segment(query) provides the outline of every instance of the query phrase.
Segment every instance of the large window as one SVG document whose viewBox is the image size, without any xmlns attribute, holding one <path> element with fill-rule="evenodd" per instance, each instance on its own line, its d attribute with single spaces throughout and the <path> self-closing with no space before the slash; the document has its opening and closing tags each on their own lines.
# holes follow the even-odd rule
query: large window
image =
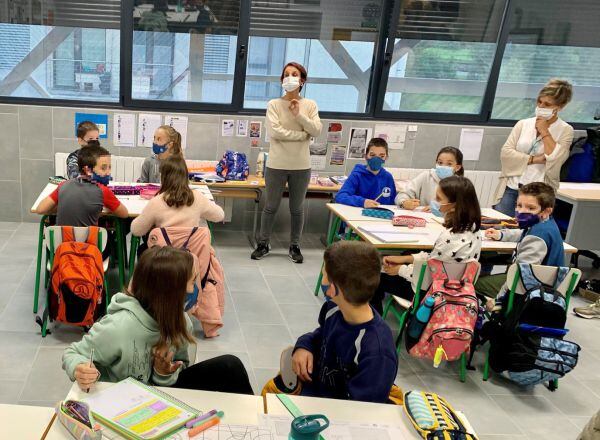
<svg viewBox="0 0 600 440">
<path fill-rule="evenodd" d="M 574 98 L 561 114 L 562 118 L 572 122 L 593 122 L 595 115 L 600 116 L 600 78 L 598 67 L 600 60 L 600 27 L 598 23 L 600 16 L 600 3 L 596 0 L 575 0 L 567 2 L 555 0 L 514 0 L 509 37 L 503 57 L 493 109 L 492 118 L 501 119 L 522 119 L 533 115 L 537 95 L 540 89 L 549 78 L 556 77 L 568 79 L 574 86 Z"/>
<path fill-rule="evenodd" d="M 132 64 L 132 99 L 199 102 L 206 103 L 232 103 L 234 71 L 236 59 L 240 0 L 189 1 L 173 0 L 166 1 L 149 0 L 135 2 Z"/>
<path fill-rule="evenodd" d="M 390 110 L 410 112 L 460 113 L 476 114 L 480 112 L 496 49 L 496 43 L 506 0 L 451 1 L 441 0 L 437 1 L 403 1 L 401 5 L 383 106 L 383 110 Z"/>
<path fill-rule="evenodd" d="M 106 0 L 102 2 L 50 1 L 15 1 L 5 0 L 0 2 L 0 96 L 35 98 L 118 102 L 120 79 L 120 0 Z"/>
<path fill-rule="evenodd" d="M 282 95 L 280 77 L 283 66 L 290 61 L 297 61 L 307 68 L 309 79 L 303 90 L 303 96 L 316 100 L 321 111 L 362 113 L 366 110 L 375 49 L 383 4 L 381 0 L 297 0 L 271 2 L 251 1 L 249 50 L 247 63 L 244 108 L 265 108 L 268 101 Z"/>
</svg>

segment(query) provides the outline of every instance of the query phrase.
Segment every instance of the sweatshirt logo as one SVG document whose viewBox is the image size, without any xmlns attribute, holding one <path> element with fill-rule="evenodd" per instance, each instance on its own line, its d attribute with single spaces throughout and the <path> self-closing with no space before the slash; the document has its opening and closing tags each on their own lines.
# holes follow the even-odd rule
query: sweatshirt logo
<svg viewBox="0 0 600 440">
<path fill-rule="evenodd" d="M 391 189 L 388 187 L 384 187 L 382 190 L 381 195 L 382 193 L 382 197 L 387 198 L 391 196 Z"/>
</svg>

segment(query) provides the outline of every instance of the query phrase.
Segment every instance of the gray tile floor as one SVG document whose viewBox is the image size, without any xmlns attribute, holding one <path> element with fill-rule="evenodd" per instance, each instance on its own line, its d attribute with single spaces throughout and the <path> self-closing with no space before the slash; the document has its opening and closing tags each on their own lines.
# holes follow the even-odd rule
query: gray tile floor
<svg viewBox="0 0 600 440">
<path fill-rule="evenodd" d="M 259 262 L 248 259 L 251 251 L 244 233 L 220 231 L 216 234 L 215 243 L 219 257 L 225 269 L 227 286 L 225 324 L 219 337 L 205 341 L 197 330 L 199 339 L 197 359 L 202 360 L 226 353 L 232 353 L 240 357 L 248 369 L 254 389 L 258 393 L 265 382 L 277 372 L 279 351 L 303 333 L 314 328 L 322 300 L 311 295 L 320 268 L 323 249 L 316 235 L 304 235 L 302 246 L 306 261 L 302 266 L 292 264 L 286 256 L 287 237 L 276 234 L 271 255 Z M 552 393 L 542 386 L 521 390 L 496 375 L 488 382 L 481 381 L 482 354 L 477 352 L 474 363 L 478 370 L 469 372 L 466 384 L 459 382 L 455 365 L 445 365 L 436 370 L 428 363 L 401 355 L 397 384 L 404 389 L 429 389 L 446 397 L 456 408 L 464 410 L 482 439 L 574 439 L 589 417 L 600 408 L 600 320 L 588 321 L 569 315 L 568 326 L 572 329 L 568 337 L 583 346 L 578 367 L 561 382 L 558 390 Z M 50 406 L 65 395 L 71 384 L 61 368 L 60 357 L 65 346 L 81 337 L 81 330 L 62 326 L 53 328 L 52 334 L 42 339 L 32 313 L 37 225 L 29 223 L 0 223 L 0 403 L 15 403 Z M 572 306 L 585 304 L 580 298 L 573 298 Z"/>
</svg>

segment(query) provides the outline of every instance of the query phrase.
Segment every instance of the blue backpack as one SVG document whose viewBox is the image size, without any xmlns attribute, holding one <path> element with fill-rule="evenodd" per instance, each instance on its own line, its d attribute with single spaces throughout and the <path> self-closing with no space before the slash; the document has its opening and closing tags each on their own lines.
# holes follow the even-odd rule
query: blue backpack
<svg viewBox="0 0 600 440">
<path fill-rule="evenodd" d="M 561 169 L 560 178 L 561 182 L 577 182 L 581 183 L 600 182 L 600 128 L 591 128 L 586 130 L 588 135 L 577 139 L 571 144 L 569 157 L 563 165 Z"/>
<path fill-rule="evenodd" d="M 249 168 L 246 156 L 244 153 L 235 152 L 230 150 L 227 150 L 219 162 L 216 167 L 216 173 L 227 180 L 234 180 L 241 181 L 246 180 L 249 174 Z"/>
</svg>

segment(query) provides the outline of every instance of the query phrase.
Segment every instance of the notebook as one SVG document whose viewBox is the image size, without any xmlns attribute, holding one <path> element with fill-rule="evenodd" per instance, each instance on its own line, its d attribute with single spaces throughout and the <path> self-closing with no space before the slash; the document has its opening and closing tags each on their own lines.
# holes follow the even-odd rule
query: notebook
<svg viewBox="0 0 600 440">
<path fill-rule="evenodd" d="M 189 421 L 197 417 L 200 412 L 171 396 L 153 387 L 144 384 L 132 378 L 128 378 L 83 400 L 89 405 L 94 416 L 103 424 L 128 439 L 135 440 L 149 440 L 160 439 L 180 429 Z"/>
</svg>

